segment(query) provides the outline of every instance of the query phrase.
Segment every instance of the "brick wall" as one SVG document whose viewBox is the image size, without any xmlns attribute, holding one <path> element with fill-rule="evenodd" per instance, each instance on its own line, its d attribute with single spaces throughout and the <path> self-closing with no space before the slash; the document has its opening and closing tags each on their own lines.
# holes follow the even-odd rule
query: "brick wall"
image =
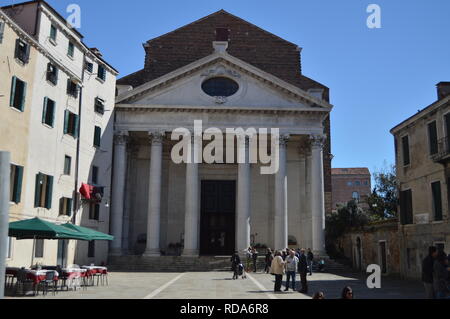
<svg viewBox="0 0 450 319">
<path fill-rule="evenodd" d="M 332 175 L 332 205 L 335 210 L 338 204 L 344 204 L 352 200 L 352 196 L 353 192 L 358 192 L 361 197 L 362 202 L 367 196 L 371 194 L 371 179 L 370 175 Z M 358 181 L 362 184 L 360 186 L 356 186 L 354 182 Z M 347 185 L 350 182 L 352 182 L 352 186 Z M 364 185 L 364 182 L 367 182 L 367 185 Z"/>
</svg>

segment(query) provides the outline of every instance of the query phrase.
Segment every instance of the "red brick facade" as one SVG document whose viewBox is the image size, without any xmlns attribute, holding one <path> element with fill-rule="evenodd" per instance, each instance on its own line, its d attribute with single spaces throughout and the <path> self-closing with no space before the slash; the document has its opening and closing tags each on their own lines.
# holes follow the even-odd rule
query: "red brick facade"
<svg viewBox="0 0 450 319">
<path fill-rule="evenodd" d="M 332 169 L 332 203 L 333 209 L 336 209 L 338 205 L 345 204 L 353 199 L 353 193 L 356 192 L 359 194 L 361 203 L 362 202 L 363 204 L 367 196 L 371 194 L 371 176 L 369 170 L 366 168 L 345 168 L 347 169 L 338 168 L 336 169 Z"/>
<path fill-rule="evenodd" d="M 216 28 L 225 28 L 229 29 L 229 46 L 227 51 L 229 54 L 302 89 L 307 90 L 312 88 L 324 90 L 324 99 L 329 103 L 329 89 L 323 85 L 301 74 L 301 56 L 298 46 L 266 31 L 250 23 L 223 10 L 221 10 L 208 16 L 176 30 L 149 41 L 145 44 L 146 57 L 144 69 L 118 80 L 118 84 L 136 87 L 196 61 L 213 53 L 212 42 L 216 40 Z M 330 120 L 328 117 L 325 121 L 325 132 L 328 138 L 324 153 L 326 212 L 331 213 L 331 139 Z"/>
</svg>

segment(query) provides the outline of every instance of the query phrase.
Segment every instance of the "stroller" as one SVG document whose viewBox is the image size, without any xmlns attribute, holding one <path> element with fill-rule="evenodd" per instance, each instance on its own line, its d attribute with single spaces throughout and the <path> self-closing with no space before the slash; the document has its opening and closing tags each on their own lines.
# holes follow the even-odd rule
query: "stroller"
<svg viewBox="0 0 450 319">
<path fill-rule="evenodd" d="M 243 278 L 241 279 L 245 279 L 247 278 L 246 275 L 245 268 L 243 264 L 239 264 L 238 267 L 238 276 L 240 276 Z"/>
</svg>

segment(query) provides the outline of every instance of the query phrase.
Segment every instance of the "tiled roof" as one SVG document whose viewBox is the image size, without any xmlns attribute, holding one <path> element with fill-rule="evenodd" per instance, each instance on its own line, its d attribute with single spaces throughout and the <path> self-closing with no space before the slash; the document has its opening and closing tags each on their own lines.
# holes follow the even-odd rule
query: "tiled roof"
<svg viewBox="0 0 450 319">
<path fill-rule="evenodd" d="M 370 175 L 370 172 L 368 168 L 332 168 L 332 175 Z"/>
</svg>

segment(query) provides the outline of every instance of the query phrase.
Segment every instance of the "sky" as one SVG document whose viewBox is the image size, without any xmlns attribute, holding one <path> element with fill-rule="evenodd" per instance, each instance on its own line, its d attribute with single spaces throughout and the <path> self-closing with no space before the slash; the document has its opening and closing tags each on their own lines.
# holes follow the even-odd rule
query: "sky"
<svg viewBox="0 0 450 319">
<path fill-rule="evenodd" d="M 373 172 L 381 169 L 386 165 L 395 164 L 393 138 L 389 131 L 396 125 L 437 100 L 436 83 L 450 80 L 450 0 L 369 0 L 317 0 L 313 1 L 301 0 L 270 1 L 264 0 L 229 0 L 225 1 L 209 0 L 168 0 L 162 1 L 146 0 L 47 0 L 51 5 L 65 17 L 69 15 L 66 11 L 68 4 L 77 3 L 81 9 L 81 32 L 87 45 L 99 48 L 108 62 L 121 72 L 119 78 L 143 68 L 144 52 L 142 43 L 222 9 L 302 47 L 302 73 L 330 88 L 331 102 L 334 106 L 332 113 L 332 141 L 333 167 L 367 167 Z M 367 20 L 371 13 L 367 13 L 367 7 L 371 4 L 378 4 L 381 10 L 381 29 L 371 29 L 367 28 Z M 0 0 L 0 6 L 23 1 Z"/>
</svg>

